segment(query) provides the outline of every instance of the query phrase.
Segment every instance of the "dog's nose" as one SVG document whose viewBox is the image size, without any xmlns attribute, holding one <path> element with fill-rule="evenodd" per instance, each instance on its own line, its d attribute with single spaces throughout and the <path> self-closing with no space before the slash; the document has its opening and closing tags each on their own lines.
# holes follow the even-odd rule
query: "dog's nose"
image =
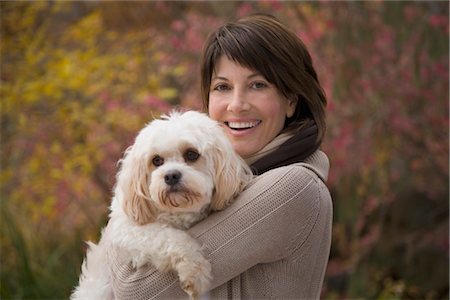
<svg viewBox="0 0 450 300">
<path fill-rule="evenodd" d="M 166 184 L 170 186 L 174 186 L 174 185 L 178 184 L 181 179 L 182 175 L 181 172 L 174 170 L 176 171 L 169 171 L 169 172 L 165 174 L 164 179 Z"/>
</svg>

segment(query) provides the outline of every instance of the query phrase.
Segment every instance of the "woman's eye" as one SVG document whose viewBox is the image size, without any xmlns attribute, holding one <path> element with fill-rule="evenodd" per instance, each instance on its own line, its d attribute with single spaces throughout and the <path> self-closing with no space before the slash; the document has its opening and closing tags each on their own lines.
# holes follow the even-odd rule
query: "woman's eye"
<svg viewBox="0 0 450 300">
<path fill-rule="evenodd" d="M 214 90 L 219 91 L 225 91 L 230 89 L 230 87 L 228 85 L 224 84 L 219 84 L 215 86 L 214 89 Z"/>
<path fill-rule="evenodd" d="M 190 149 L 184 153 L 184 159 L 188 162 L 193 162 L 197 161 L 200 156 L 200 155 L 196 150 Z"/>
<path fill-rule="evenodd" d="M 251 84 L 251 87 L 255 89 L 260 89 L 264 88 L 268 86 L 265 82 L 255 82 Z"/>
<path fill-rule="evenodd" d="M 152 164 L 157 167 L 158 167 L 164 164 L 164 158 L 160 157 L 162 156 L 156 155 L 152 160 Z"/>
</svg>

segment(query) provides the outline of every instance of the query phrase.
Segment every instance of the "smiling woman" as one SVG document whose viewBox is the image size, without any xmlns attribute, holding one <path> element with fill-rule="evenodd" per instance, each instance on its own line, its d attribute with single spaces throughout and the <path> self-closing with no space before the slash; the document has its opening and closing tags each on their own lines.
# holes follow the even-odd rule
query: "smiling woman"
<svg viewBox="0 0 450 300">
<path fill-rule="evenodd" d="M 202 92 L 205 109 L 211 117 L 221 124 L 235 151 L 244 158 L 256 176 L 250 184 L 227 209 L 213 214 L 190 229 L 190 234 L 203 244 L 205 254 L 212 266 L 213 280 L 209 293 L 212 299 L 258 299 L 319 298 L 330 249 L 332 212 L 331 198 L 325 183 L 329 167 L 327 156 L 319 149 L 325 130 L 325 96 L 319 83 L 308 51 L 298 37 L 273 17 L 264 15 L 255 15 L 221 26 L 206 39 L 201 62 Z M 111 253 L 111 271 L 115 296 L 121 299 L 170 299 L 182 297 L 183 293 L 174 275 L 161 273 L 151 266 L 134 269 L 123 260 L 119 249 Z"/>
</svg>

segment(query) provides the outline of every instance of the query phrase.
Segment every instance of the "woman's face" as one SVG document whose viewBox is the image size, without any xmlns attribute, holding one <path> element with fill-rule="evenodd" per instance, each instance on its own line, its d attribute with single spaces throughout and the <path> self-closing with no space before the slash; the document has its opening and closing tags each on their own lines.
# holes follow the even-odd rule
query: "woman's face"
<svg viewBox="0 0 450 300">
<path fill-rule="evenodd" d="M 285 117 L 291 117 L 295 111 L 296 101 L 285 98 L 274 85 L 268 82 L 265 77 L 257 72 L 242 66 L 230 60 L 225 56 L 221 56 L 217 62 L 215 70 L 212 75 L 209 99 L 209 116 L 223 124 L 234 149 L 241 157 L 246 158 L 257 152 L 276 137 L 284 127 Z"/>
</svg>

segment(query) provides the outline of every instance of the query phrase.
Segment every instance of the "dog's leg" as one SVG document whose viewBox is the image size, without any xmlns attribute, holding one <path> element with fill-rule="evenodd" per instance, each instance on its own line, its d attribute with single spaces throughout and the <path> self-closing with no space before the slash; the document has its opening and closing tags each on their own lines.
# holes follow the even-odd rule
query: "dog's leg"
<svg viewBox="0 0 450 300">
<path fill-rule="evenodd" d="M 211 273 L 211 264 L 204 257 L 199 249 L 185 249 L 186 251 L 174 255 L 180 255 L 178 259 L 174 259 L 174 269 L 177 271 L 182 289 L 193 299 L 198 299 L 202 294 L 208 290 L 212 278 Z M 197 246 L 189 243 L 184 245 L 188 247 Z"/>
<path fill-rule="evenodd" d="M 70 297 L 71 300 L 105 300 L 114 299 L 112 288 L 110 283 L 109 272 L 107 267 L 106 254 L 106 250 L 103 245 L 102 241 L 97 245 L 91 242 L 87 242 L 89 247 L 87 251 L 86 257 L 82 265 L 82 274 L 80 275 L 79 284 L 75 289 Z"/>
<path fill-rule="evenodd" d="M 114 242 L 119 246 L 130 250 L 132 265 L 137 268 L 148 263 L 150 263 L 160 271 L 165 272 L 172 270 L 176 271 L 178 275 L 182 289 L 193 298 L 198 297 L 208 290 L 212 276 L 211 275 L 211 266 L 208 260 L 204 257 L 200 246 L 196 240 L 190 236 L 184 231 L 176 229 L 156 223 L 140 226 L 134 226 L 128 229 L 126 234 L 121 234 L 115 235 Z"/>
</svg>

